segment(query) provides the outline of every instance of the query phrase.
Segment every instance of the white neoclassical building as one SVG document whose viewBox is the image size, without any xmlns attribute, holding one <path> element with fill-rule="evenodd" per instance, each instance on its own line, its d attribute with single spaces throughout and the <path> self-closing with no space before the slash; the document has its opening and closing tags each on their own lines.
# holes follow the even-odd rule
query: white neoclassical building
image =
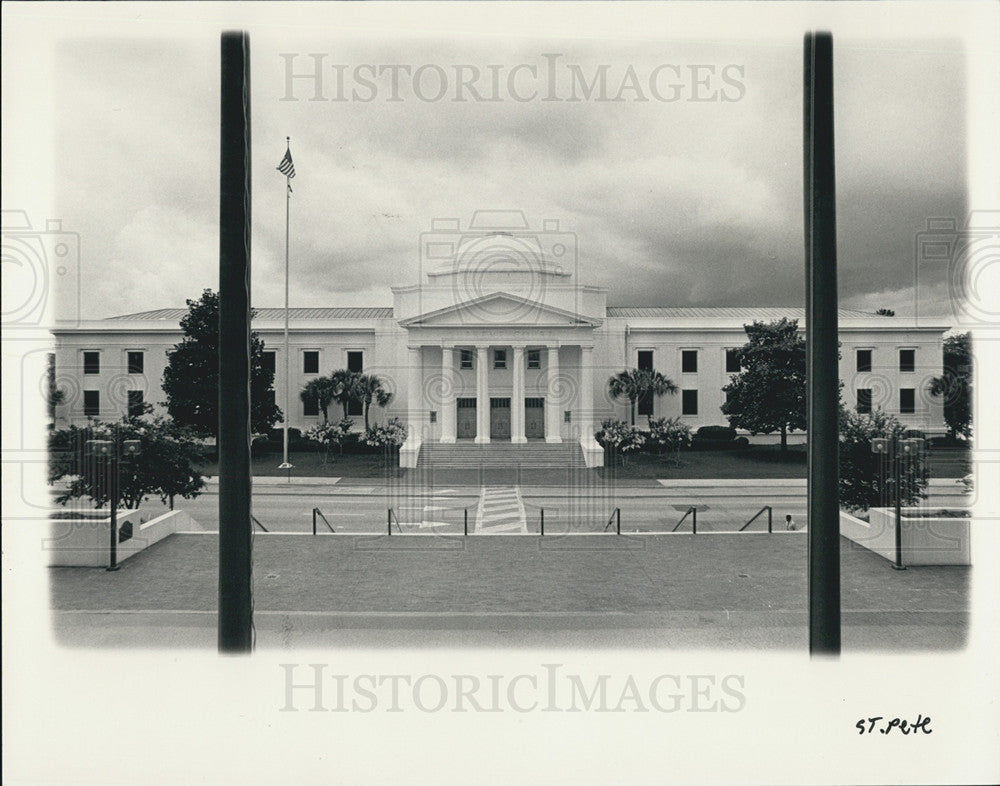
<svg viewBox="0 0 1000 786">
<path fill-rule="evenodd" d="M 320 413 L 307 407 L 297 395 L 308 379 L 343 368 L 379 375 L 394 397 L 386 410 L 373 410 L 374 421 L 397 416 L 408 424 L 409 436 L 400 456 L 403 466 L 415 466 L 422 445 L 429 443 L 527 443 L 535 441 L 579 445 L 587 466 L 601 464 L 602 454 L 592 435 L 605 417 L 628 418 L 628 402 L 612 401 L 607 392 L 608 377 L 626 368 L 653 368 L 675 381 L 680 393 L 638 403 L 639 424 L 649 417 L 679 417 L 693 427 L 727 423 L 720 409 L 729 377 L 737 371 L 733 350 L 745 342 L 744 324 L 787 317 L 805 321 L 802 308 L 608 307 L 606 290 L 577 280 L 574 237 L 550 221 L 531 231 L 521 214 L 482 212 L 464 229 L 457 220 L 438 221 L 422 238 L 421 277 L 416 284 L 394 287 L 392 307 L 354 308 L 292 308 L 290 314 L 289 424 L 301 430 L 322 420 Z M 168 350 L 182 338 L 179 323 L 185 309 L 162 309 L 89 322 L 56 331 L 56 379 L 68 395 L 57 413 L 58 420 L 80 422 L 90 415 L 110 419 L 143 402 L 162 403 L 161 381 Z M 929 394 L 930 378 L 941 375 L 943 335 L 949 326 L 918 324 L 904 319 L 848 310 L 840 311 L 841 375 L 845 404 L 863 410 L 881 407 L 912 427 L 934 434 L 944 430 L 942 400 Z M 252 326 L 266 343 L 266 360 L 274 366 L 277 404 L 285 406 L 284 309 L 260 308 Z"/>
</svg>

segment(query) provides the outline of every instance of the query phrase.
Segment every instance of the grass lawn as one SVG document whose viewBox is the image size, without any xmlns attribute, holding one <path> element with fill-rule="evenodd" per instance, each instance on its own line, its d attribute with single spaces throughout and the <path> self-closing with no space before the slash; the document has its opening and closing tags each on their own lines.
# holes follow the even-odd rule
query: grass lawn
<svg viewBox="0 0 1000 786">
<path fill-rule="evenodd" d="M 407 472 L 398 468 L 398 459 L 392 458 L 388 469 L 382 456 L 373 454 L 331 454 L 329 460 L 324 464 L 322 455 L 315 451 L 291 451 L 288 458 L 294 467 L 291 471 L 292 477 L 337 477 L 376 478 L 397 477 Z M 282 461 L 282 454 L 278 452 L 252 457 L 252 475 L 257 477 L 276 476 L 283 476 L 286 471 L 277 469 Z M 205 475 L 218 476 L 218 462 L 207 462 L 198 468 Z"/>
<path fill-rule="evenodd" d="M 804 445 L 789 446 L 786 455 L 781 455 L 780 446 L 765 445 L 730 451 L 685 451 L 680 454 L 680 464 L 663 456 L 645 453 L 628 454 L 626 465 L 613 468 L 602 468 L 598 471 L 605 477 L 632 478 L 694 479 L 709 478 L 714 479 L 737 478 L 743 479 L 792 478 L 806 477 L 806 454 Z"/>
<path fill-rule="evenodd" d="M 778 445 L 756 445 L 744 449 L 732 451 L 685 451 L 680 454 L 680 464 L 665 460 L 664 456 L 645 453 L 628 454 L 626 466 L 614 469 L 604 468 L 599 470 L 606 478 L 613 470 L 619 478 L 738 479 L 761 479 L 806 478 L 806 445 L 791 445 L 783 456 Z M 935 478 L 961 477 L 971 472 L 969 451 L 963 448 L 937 448 L 931 450 L 929 456 L 930 477 Z"/>
<path fill-rule="evenodd" d="M 666 461 L 663 456 L 644 453 L 628 455 L 626 466 L 613 469 L 600 468 L 596 471 L 602 477 L 610 477 L 644 479 L 672 478 L 685 479 L 712 479 L 741 478 L 745 479 L 806 478 L 806 454 L 804 445 L 791 445 L 783 456 L 778 445 L 757 445 L 734 451 L 685 451 L 680 454 L 680 464 Z M 393 463 L 387 468 L 381 455 L 365 454 L 333 454 L 324 465 L 321 453 L 313 451 L 292 451 L 290 455 L 292 477 L 321 477 L 374 478 L 400 477 L 407 472 Z M 930 474 L 934 478 L 961 477 L 970 472 L 969 451 L 959 448 L 937 448 L 930 451 Z M 270 453 L 252 458 L 252 472 L 254 476 L 281 476 L 283 471 L 276 469 L 281 462 L 281 453 Z M 218 475 L 217 462 L 208 462 L 198 467 L 204 475 Z"/>
</svg>

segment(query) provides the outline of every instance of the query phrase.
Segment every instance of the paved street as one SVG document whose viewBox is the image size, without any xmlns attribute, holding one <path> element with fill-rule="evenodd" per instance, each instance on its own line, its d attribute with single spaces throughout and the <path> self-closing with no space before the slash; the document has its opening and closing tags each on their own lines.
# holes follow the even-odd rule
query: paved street
<svg viewBox="0 0 1000 786">
<path fill-rule="evenodd" d="M 729 480 L 662 483 L 651 481 L 629 485 L 590 485 L 586 487 L 492 486 L 487 488 L 519 489 L 526 531 L 539 533 L 543 509 L 547 533 L 604 531 L 617 508 L 621 511 L 622 532 L 691 531 L 692 522 L 689 507 L 696 506 L 698 531 L 735 531 L 770 504 L 774 529 L 784 529 L 784 516 L 790 514 L 800 528 L 806 525 L 806 492 L 804 480 L 741 482 Z M 393 510 L 394 531 L 462 533 L 467 515 L 469 532 L 475 532 L 482 487 L 438 485 L 423 487 L 408 484 L 353 481 L 286 484 L 279 479 L 257 479 L 254 486 L 253 513 L 270 532 L 311 532 L 314 507 L 338 533 L 385 533 L 389 507 Z M 218 529 L 218 485 L 211 483 L 203 494 L 192 500 L 180 500 L 176 503 L 207 529 Z M 949 481 L 935 482 L 925 507 L 963 504 L 958 487 Z M 754 530 L 767 530 L 767 515 L 765 511 L 748 528 Z M 319 530 L 326 530 L 321 517 L 318 521 Z"/>
</svg>

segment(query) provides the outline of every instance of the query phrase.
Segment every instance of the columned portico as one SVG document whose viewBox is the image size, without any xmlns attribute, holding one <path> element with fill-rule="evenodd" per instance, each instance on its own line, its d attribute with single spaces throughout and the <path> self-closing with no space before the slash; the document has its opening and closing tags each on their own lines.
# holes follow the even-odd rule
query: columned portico
<svg viewBox="0 0 1000 786">
<path fill-rule="evenodd" d="M 527 441 L 525 434 L 525 369 L 524 346 L 512 346 L 513 354 L 512 378 L 511 425 L 511 443 L 523 443 Z"/>
<path fill-rule="evenodd" d="M 559 377 L 559 346 L 547 346 L 547 370 L 545 404 L 545 438 L 548 443 L 558 443 L 562 442 L 560 434 L 560 424 L 561 420 L 559 408 L 558 391 L 563 387 Z"/>
<path fill-rule="evenodd" d="M 457 438 L 457 405 L 454 360 L 454 348 L 450 346 L 442 346 L 441 416 L 442 432 L 441 443 L 455 443 Z"/>
<path fill-rule="evenodd" d="M 408 441 L 417 448 L 422 440 L 421 427 L 422 369 L 421 346 L 408 346 L 408 382 L 407 403 Z"/>
<path fill-rule="evenodd" d="M 489 388 L 489 346 L 476 346 L 476 397 L 477 419 L 477 431 L 475 439 L 476 443 L 484 444 L 490 442 L 491 419 Z"/>
</svg>

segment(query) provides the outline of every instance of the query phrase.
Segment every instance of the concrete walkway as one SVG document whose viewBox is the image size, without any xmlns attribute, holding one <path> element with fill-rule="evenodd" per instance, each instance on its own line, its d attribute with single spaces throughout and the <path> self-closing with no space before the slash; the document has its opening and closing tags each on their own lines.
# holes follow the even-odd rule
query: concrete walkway
<svg viewBox="0 0 1000 786">
<path fill-rule="evenodd" d="M 255 539 L 255 621 L 260 647 L 342 646 L 551 646 L 803 648 L 807 646 L 806 537 L 800 533 L 633 536 L 491 537 L 434 536 L 258 535 Z M 63 644 L 82 646 L 215 646 L 218 540 L 212 535 L 174 535 L 124 563 L 119 572 L 80 568 L 51 568 L 51 602 L 56 635 Z M 969 568 L 915 568 L 894 572 L 886 561 L 842 539 L 842 600 L 845 650 L 931 650 L 960 648 L 966 640 Z"/>
</svg>

